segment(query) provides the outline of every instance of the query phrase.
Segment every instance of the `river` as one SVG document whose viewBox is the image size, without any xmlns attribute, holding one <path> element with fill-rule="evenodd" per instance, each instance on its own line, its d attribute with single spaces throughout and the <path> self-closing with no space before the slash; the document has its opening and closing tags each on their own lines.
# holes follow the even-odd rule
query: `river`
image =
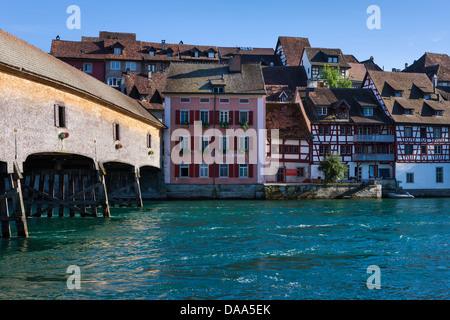
<svg viewBox="0 0 450 320">
<path fill-rule="evenodd" d="M 449 299 L 450 272 L 448 239 L 449 229 L 450 199 L 432 199 L 335 200 L 313 201 L 181 201 L 147 202 L 143 209 L 112 208 L 112 218 L 37 218 L 28 220 L 30 239 L 0 240 L 0 299 L 17 299 L 158 300 L 224 299 L 228 300 L 369 299 Z M 368 290 L 367 283 L 369 266 L 378 266 L 380 271 L 380 289 Z M 70 290 L 67 285 L 69 266 L 77 266 L 80 273 L 80 289 Z"/>
</svg>

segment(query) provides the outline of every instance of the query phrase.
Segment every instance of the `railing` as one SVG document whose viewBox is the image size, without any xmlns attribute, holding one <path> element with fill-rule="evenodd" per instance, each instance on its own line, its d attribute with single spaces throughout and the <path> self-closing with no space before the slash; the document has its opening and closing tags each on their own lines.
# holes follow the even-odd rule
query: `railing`
<svg viewBox="0 0 450 320">
<path fill-rule="evenodd" d="M 393 154 L 354 154 L 353 156 L 353 160 L 356 161 L 395 161 L 395 155 Z"/>
<path fill-rule="evenodd" d="M 378 142 L 383 143 L 381 142 L 388 143 L 392 143 L 396 140 L 395 139 L 394 135 L 354 135 L 354 142 Z"/>
</svg>

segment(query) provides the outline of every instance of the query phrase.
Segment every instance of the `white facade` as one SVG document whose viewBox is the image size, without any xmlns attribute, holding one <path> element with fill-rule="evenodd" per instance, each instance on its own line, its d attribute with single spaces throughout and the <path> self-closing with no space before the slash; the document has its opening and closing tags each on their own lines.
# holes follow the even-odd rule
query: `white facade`
<svg viewBox="0 0 450 320">
<path fill-rule="evenodd" d="M 450 189 L 450 163 L 396 163 L 396 176 L 399 186 L 404 189 Z M 441 181 L 437 176 L 437 170 L 442 171 L 442 182 L 438 182 L 438 178 Z"/>
</svg>

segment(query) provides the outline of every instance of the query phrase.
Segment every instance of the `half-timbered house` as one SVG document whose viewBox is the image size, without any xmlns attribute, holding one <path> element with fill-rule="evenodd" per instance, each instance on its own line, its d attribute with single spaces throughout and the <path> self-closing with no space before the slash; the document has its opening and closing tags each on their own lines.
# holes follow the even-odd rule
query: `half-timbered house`
<svg viewBox="0 0 450 320">
<path fill-rule="evenodd" d="M 313 138 L 311 145 L 311 176 L 313 180 L 324 178 L 322 173 L 318 169 L 321 162 L 327 155 L 336 154 L 340 156 L 342 162 L 348 166 L 348 179 L 359 181 L 379 178 L 390 179 L 394 178 L 394 141 L 392 120 L 388 117 L 384 113 L 372 92 L 366 89 L 299 88 L 299 98 L 311 125 L 311 131 Z"/>
<path fill-rule="evenodd" d="M 450 103 L 442 98 L 439 92 L 425 73 L 410 73 L 369 71 L 365 78 L 364 87 L 372 89 L 387 115 L 395 121 L 396 171 L 396 176 L 399 186 L 405 189 L 415 190 L 420 189 L 449 189 L 450 161 L 450 138 L 449 134 L 450 122 Z"/>
</svg>

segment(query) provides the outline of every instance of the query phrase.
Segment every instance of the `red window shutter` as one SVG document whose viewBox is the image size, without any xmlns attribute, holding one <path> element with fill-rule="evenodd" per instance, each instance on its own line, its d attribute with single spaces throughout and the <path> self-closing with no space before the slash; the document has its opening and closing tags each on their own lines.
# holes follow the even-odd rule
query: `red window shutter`
<svg viewBox="0 0 450 320">
<path fill-rule="evenodd" d="M 200 177 L 199 172 L 200 165 L 199 164 L 195 164 L 195 175 L 193 176 L 198 177 Z"/>
<path fill-rule="evenodd" d="M 195 177 L 195 166 L 194 164 L 190 164 L 189 167 L 189 177 L 191 178 Z"/>
<path fill-rule="evenodd" d="M 195 115 L 194 110 L 190 110 L 189 121 L 190 119 L 190 124 L 193 125 L 195 120 Z"/>
<path fill-rule="evenodd" d="M 234 150 L 237 151 L 238 149 L 238 137 L 234 137 Z"/>
<path fill-rule="evenodd" d="M 211 126 L 214 122 L 214 111 L 210 111 L 209 114 L 209 124 L 211 124 Z"/>
<path fill-rule="evenodd" d="M 214 177 L 214 168 L 215 164 L 211 164 L 210 166 L 209 164 L 209 177 L 212 178 Z"/>
<path fill-rule="evenodd" d="M 190 150 L 192 153 L 195 149 L 194 148 L 194 143 L 195 141 L 194 136 L 192 136 L 188 139 L 190 139 Z"/>
<path fill-rule="evenodd" d="M 235 111 L 235 124 L 238 125 L 239 125 L 239 111 Z"/>
<path fill-rule="evenodd" d="M 253 125 L 254 119 L 253 121 L 254 113 L 253 111 L 249 111 L 249 125 Z"/>
<path fill-rule="evenodd" d="M 233 125 L 233 113 L 231 110 L 229 113 L 229 119 L 228 120 L 230 125 Z"/>
<path fill-rule="evenodd" d="M 180 165 L 175 165 L 175 178 L 179 178 L 180 176 Z"/>
<path fill-rule="evenodd" d="M 195 121 L 200 121 L 200 112 L 201 111 L 197 110 L 195 112 Z"/>
<path fill-rule="evenodd" d="M 235 164 L 234 171 L 235 169 L 235 177 L 238 178 L 239 178 L 239 169 L 240 165 L 239 164 Z"/>
<path fill-rule="evenodd" d="M 217 179 L 220 175 L 219 172 L 219 164 L 215 164 L 215 168 L 216 172 L 215 173 Z"/>
<path fill-rule="evenodd" d="M 254 171 L 253 173 L 254 166 L 253 164 L 249 164 L 248 171 L 249 178 L 253 178 L 254 176 Z"/>
<path fill-rule="evenodd" d="M 175 123 L 176 124 L 180 124 L 180 110 L 176 110 Z"/>
<path fill-rule="evenodd" d="M 228 165 L 229 167 L 229 178 L 234 178 L 234 164 L 230 164 Z"/>
</svg>

